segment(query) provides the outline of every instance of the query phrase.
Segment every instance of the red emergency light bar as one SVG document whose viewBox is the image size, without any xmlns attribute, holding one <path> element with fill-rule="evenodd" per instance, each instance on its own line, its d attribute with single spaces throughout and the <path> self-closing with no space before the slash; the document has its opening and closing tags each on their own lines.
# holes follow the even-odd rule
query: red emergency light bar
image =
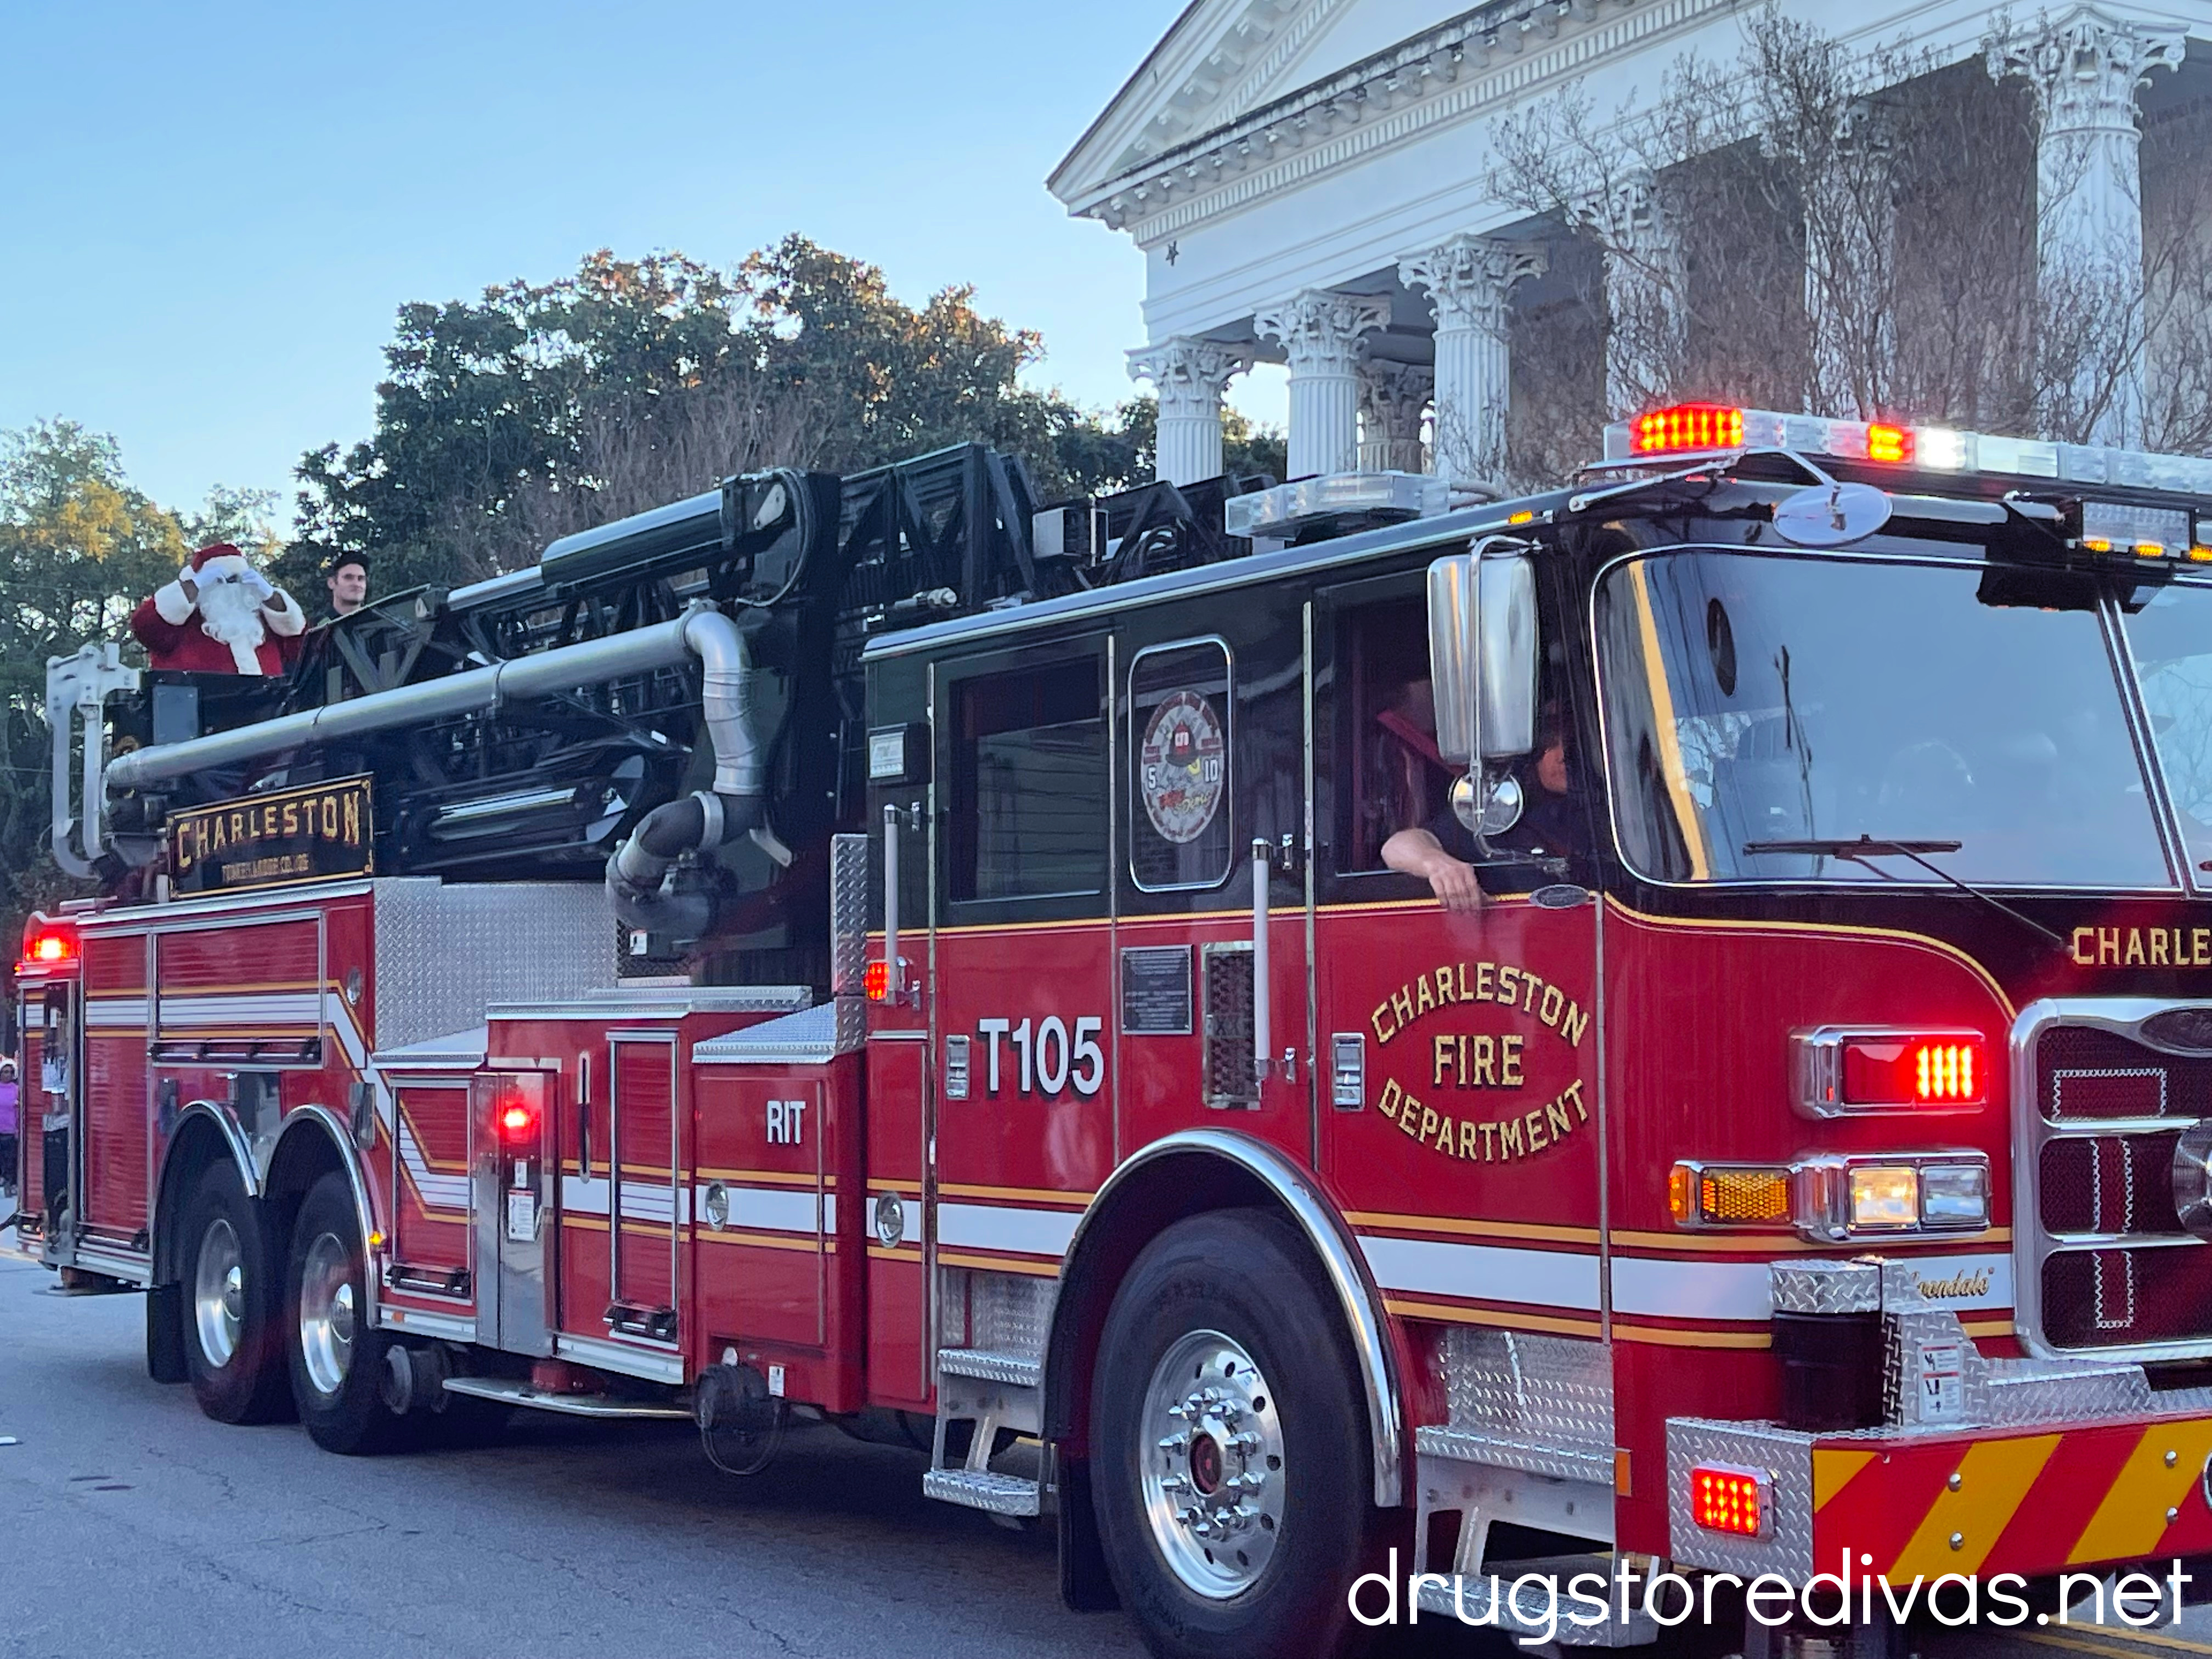
<svg viewBox="0 0 2212 1659">
<path fill-rule="evenodd" d="M 1914 467 L 1923 471 L 1990 474 L 2212 495 L 2212 459 L 1998 436 L 1929 425 L 1854 420 L 1706 403 L 1689 403 L 1657 409 L 1613 423 L 1606 428 L 1604 460 L 1614 464 L 1744 449 L 1784 448 L 1806 456 Z M 2212 559 L 2212 514 L 2201 514 L 2151 534 L 2114 535 L 2113 544 L 2145 556 L 2192 556 Z"/>
</svg>

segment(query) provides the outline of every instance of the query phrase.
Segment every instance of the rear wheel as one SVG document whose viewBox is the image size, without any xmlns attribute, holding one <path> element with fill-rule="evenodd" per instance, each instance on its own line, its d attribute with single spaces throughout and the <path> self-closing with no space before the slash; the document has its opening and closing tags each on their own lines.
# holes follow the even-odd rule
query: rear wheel
<svg viewBox="0 0 2212 1659">
<path fill-rule="evenodd" d="M 243 1425 L 276 1420 L 285 1415 L 289 1403 L 278 1352 L 276 1286 L 272 1256 L 264 1238 L 259 1210 L 246 1195 L 235 1167 L 226 1160 L 214 1163 L 202 1174 L 186 1210 L 183 1231 L 185 1282 L 183 1349 L 188 1378 L 203 1412 L 218 1421 Z"/>
<path fill-rule="evenodd" d="M 369 1328 L 365 1259 L 349 1183 L 335 1170 L 316 1181 L 300 1206 L 292 1236 L 284 1303 L 290 1389 L 301 1419 L 319 1447 L 342 1455 L 366 1455 L 386 1449 L 396 1442 L 404 1420 L 385 1403 L 387 1336 Z"/>
<path fill-rule="evenodd" d="M 1346 1652 L 1366 1632 L 1350 1620 L 1346 1593 L 1380 1547 L 1383 1522 L 1370 1502 L 1366 1411 L 1334 1304 L 1294 1231 L 1265 1211 L 1230 1211 L 1194 1218 L 1163 1232 L 1139 1257 L 1115 1297 L 1103 1334 L 1092 1395 L 1092 1486 L 1102 1542 L 1116 1589 L 1156 1653 L 1178 1659 Z"/>
</svg>

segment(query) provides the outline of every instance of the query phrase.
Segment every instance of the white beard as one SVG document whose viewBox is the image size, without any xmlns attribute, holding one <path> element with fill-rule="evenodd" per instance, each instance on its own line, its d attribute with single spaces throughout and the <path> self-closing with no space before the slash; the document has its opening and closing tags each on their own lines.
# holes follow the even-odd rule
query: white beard
<svg viewBox="0 0 2212 1659">
<path fill-rule="evenodd" d="M 204 630 L 210 638 L 230 647 L 239 673 L 258 675 L 263 672 L 257 649 L 269 637 L 260 602 L 236 582 L 211 581 L 198 589 L 199 613 Z"/>
</svg>

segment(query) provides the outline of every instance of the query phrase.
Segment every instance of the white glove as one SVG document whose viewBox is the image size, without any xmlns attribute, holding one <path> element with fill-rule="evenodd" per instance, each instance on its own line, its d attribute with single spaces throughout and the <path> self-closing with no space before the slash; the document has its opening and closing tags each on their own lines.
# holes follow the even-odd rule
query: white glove
<svg viewBox="0 0 2212 1659">
<path fill-rule="evenodd" d="M 265 577 L 258 571 L 248 567 L 240 579 L 241 586 L 259 602 L 265 603 L 275 597 L 276 591 Z"/>
</svg>

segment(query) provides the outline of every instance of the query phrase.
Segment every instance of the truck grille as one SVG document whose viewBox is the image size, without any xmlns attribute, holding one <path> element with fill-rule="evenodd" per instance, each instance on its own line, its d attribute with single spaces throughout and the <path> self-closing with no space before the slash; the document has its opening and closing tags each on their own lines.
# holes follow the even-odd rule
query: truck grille
<svg viewBox="0 0 2212 1659">
<path fill-rule="evenodd" d="M 2040 1003 L 2024 1012 L 2014 1033 L 2016 1227 L 2020 1274 L 2017 1315 L 2022 1338 L 2045 1351 L 2174 1357 L 2212 1353 L 2212 1259 L 2179 1219 L 2171 1182 L 2175 1146 L 2183 1131 L 2199 1118 L 2212 1117 L 2212 1052 L 2184 1053 L 2146 1041 L 2142 1027 L 2166 1008 L 2153 1003 L 2068 1001 Z M 2171 1018 L 2153 1028 L 2161 1034 L 2174 1029 Z"/>
</svg>

